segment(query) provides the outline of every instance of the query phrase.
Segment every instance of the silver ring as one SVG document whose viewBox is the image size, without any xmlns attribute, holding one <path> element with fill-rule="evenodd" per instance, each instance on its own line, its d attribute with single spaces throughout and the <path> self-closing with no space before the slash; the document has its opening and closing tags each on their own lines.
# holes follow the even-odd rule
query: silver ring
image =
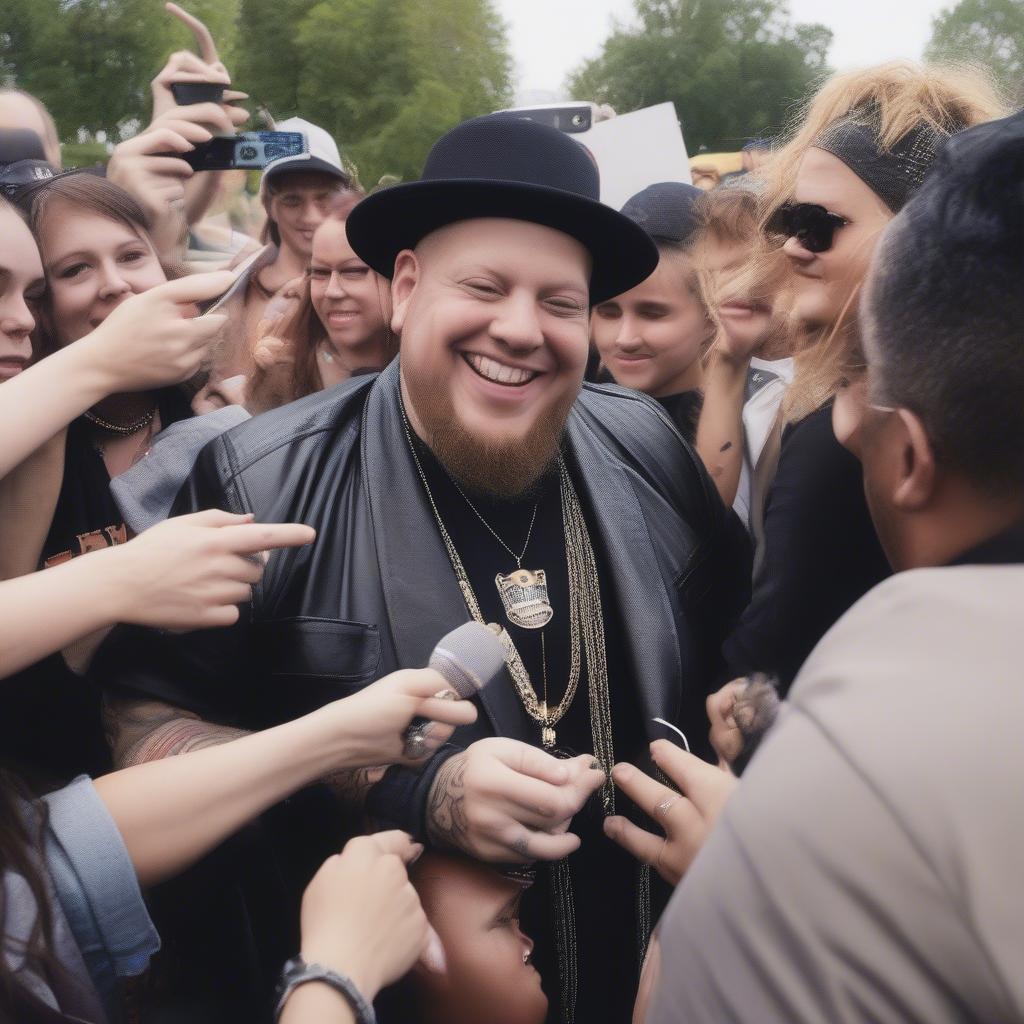
<svg viewBox="0 0 1024 1024">
<path fill-rule="evenodd" d="M 403 756 L 411 760 L 420 760 L 427 754 L 426 742 L 432 723 L 427 722 L 416 725 L 411 725 L 405 730 L 404 737 Z"/>
<path fill-rule="evenodd" d="M 675 803 L 682 798 L 676 794 L 672 794 L 658 803 L 654 809 L 654 816 L 657 818 L 666 816 L 668 812 Z"/>
</svg>

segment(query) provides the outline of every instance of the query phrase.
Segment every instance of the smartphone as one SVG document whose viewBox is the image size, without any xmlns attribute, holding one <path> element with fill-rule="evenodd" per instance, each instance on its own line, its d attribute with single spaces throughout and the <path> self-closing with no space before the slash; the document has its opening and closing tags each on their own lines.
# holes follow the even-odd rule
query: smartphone
<svg viewBox="0 0 1024 1024">
<path fill-rule="evenodd" d="M 196 171 L 212 171 L 241 169 L 250 170 L 255 169 L 262 170 L 272 161 L 282 157 L 302 155 L 308 151 L 308 144 L 305 136 L 299 132 L 258 131 L 241 133 L 237 135 L 216 137 L 207 142 L 198 144 L 192 151 L 184 154 L 169 154 L 185 160 Z"/>
<path fill-rule="evenodd" d="M 184 106 L 208 102 L 221 103 L 225 89 L 225 85 L 219 83 L 197 82 L 179 82 L 171 84 L 170 88 L 176 104 L 180 106 Z"/>
<path fill-rule="evenodd" d="M 546 105 L 531 107 L 512 108 L 499 113 L 543 123 L 570 134 L 581 134 L 589 131 L 593 123 L 593 109 L 587 102 L 563 105 Z"/>
</svg>

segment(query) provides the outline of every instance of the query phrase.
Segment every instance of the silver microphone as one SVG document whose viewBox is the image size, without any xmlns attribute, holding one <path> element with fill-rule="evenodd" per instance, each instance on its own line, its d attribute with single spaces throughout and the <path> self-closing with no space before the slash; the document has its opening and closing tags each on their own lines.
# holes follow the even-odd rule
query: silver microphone
<svg viewBox="0 0 1024 1024">
<path fill-rule="evenodd" d="M 505 664 L 504 649 L 495 632 L 490 628 L 475 621 L 471 621 L 446 634 L 436 645 L 429 660 L 429 667 L 440 673 L 451 687 L 435 696 L 447 699 L 469 699 L 499 674 Z M 404 733 L 404 756 L 411 759 L 420 759 L 426 752 L 426 738 L 433 722 L 418 715 L 412 721 Z"/>
</svg>

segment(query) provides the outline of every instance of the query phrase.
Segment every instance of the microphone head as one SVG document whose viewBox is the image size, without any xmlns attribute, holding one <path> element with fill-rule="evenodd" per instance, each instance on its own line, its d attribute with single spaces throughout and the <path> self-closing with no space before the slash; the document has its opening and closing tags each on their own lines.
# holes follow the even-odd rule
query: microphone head
<svg viewBox="0 0 1024 1024">
<path fill-rule="evenodd" d="M 471 621 L 446 634 L 435 647 L 428 666 L 443 675 L 451 687 L 463 699 L 470 698 L 494 678 L 505 665 L 504 649 L 496 634 L 489 628 L 475 621 Z"/>
</svg>

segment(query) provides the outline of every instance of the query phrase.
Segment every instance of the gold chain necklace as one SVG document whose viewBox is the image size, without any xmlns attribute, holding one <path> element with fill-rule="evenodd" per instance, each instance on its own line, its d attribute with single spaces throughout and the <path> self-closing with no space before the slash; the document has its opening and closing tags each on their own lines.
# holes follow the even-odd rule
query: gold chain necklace
<svg viewBox="0 0 1024 1024">
<path fill-rule="evenodd" d="M 545 674 L 543 699 L 538 698 L 527 669 L 511 637 L 503 626 L 499 629 L 498 636 L 505 653 L 506 664 L 518 694 L 528 715 L 541 726 L 541 740 L 544 747 L 550 750 L 556 746 L 555 727 L 567 711 L 577 691 L 581 666 L 579 587 L 570 562 L 570 672 L 565 692 L 559 704 L 551 708 L 548 700 L 546 670 Z M 410 428 L 403 409 L 403 422 L 409 447 L 468 610 L 476 621 L 486 625 L 480 606 L 459 554 L 441 517 L 414 444 Z M 565 520 L 564 506 L 565 482 L 569 476 L 560 462 L 563 499 L 563 519 Z M 569 545 L 568 524 L 566 524 L 567 562 Z"/>
<path fill-rule="evenodd" d="M 550 622 L 554 613 L 550 602 L 545 570 L 523 569 L 522 562 L 528 550 L 540 502 L 535 503 L 522 553 L 517 554 L 498 534 L 479 511 L 454 478 L 448 473 L 450 481 L 479 521 L 516 562 L 516 569 L 509 574 L 496 573 L 495 583 L 509 621 L 522 629 L 541 629 L 542 648 L 544 644 L 543 628 Z M 547 699 L 545 678 L 545 704 Z"/>
<path fill-rule="evenodd" d="M 104 419 L 89 411 L 83 413 L 84 418 L 96 426 L 110 433 L 125 436 L 130 436 L 151 423 L 156 415 L 157 407 L 155 406 L 136 420 L 124 425 L 115 424 Z"/>
<path fill-rule="evenodd" d="M 592 741 L 595 756 L 607 777 L 601 791 L 604 813 L 615 814 L 615 797 L 611 774 L 614 758 L 609 690 L 599 575 L 582 510 L 563 459 L 559 459 L 563 522 L 570 589 L 570 676 L 564 697 L 554 710 L 548 706 L 545 658 L 544 701 L 539 701 L 518 651 L 504 626 L 497 630 L 509 672 L 526 712 L 542 726 L 542 744 L 550 750 L 555 744 L 554 726 L 567 711 L 578 686 L 580 667 L 580 622 L 587 666 Z M 578 977 L 575 904 L 571 871 L 567 857 L 551 866 L 552 890 L 556 906 L 555 925 L 563 1016 L 567 1024 L 574 1024 Z M 460 556 L 439 513 L 414 444 L 404 405 L 400 405 L 407 442 L 469 612 L 476 621 L 487 626 Z M 638 874 L 637 901 L 637 920 L 642 958 L 649 932 L 649 871 L 644 864 Z"/>
</svg>

